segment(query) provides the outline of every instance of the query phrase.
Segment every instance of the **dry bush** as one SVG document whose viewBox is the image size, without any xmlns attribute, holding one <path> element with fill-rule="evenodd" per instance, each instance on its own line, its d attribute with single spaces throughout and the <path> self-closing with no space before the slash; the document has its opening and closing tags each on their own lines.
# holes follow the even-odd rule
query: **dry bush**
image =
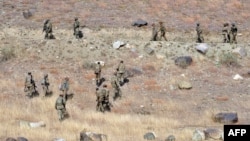
<svg viewBox="0 0 250 141">
<path fill-rule="evenodd" d="M 234 54 L 230 53 L 222 53 L 220 56 L 219 61 L 220 63 L 229 67 L 233 67 L 231 66 L 235 67 L 239 66 L 238 60 L 236 56 Z"/>
<path fill-rule="evenodd" d="M 215 99 L 218 101 L 228 101 L 229 99 L 229 97 L 227 96 L 217 96 Z"/>
<path fill-rule="evenodd" d="M 1 49 L 1 53 L 0 60 L 1 62 L 10 60 L 11 59 L 15 57 L 16 56 L 13 48 L 9 47 L 4 47 L 2 48 Z"/>
<path fill-rule="evenodd" d="M 57 69 L 55 68 L 51 69 L 50 68 L 49 73 L 50 73 L 54 75 L 58 75 L 59 73 Z"/>
</svg>

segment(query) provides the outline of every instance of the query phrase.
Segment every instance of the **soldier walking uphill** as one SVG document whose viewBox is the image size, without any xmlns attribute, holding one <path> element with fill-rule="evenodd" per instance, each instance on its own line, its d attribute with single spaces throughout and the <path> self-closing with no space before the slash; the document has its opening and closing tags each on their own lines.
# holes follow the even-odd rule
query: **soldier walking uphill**
<svg viewBox="0 0 250 141">
<path fill-rule="evenodd" d="M 49 88 L 50 82 L 49 84 L 48 74 L 44 74 L 44 77 L 41 83 L 43 90 L 43 97 L 47 96 L 49 93 Z"/>
<path fill-rule="evenodd" d="M 162 38 L 163 37 L 165 41 L 167 41 L 166 34 L 165 36 L 166 32 L 166 29 L 164 25 L 163 26 L 163 22 L 159 22 L 160 27 L 159 31 L 160 29 L 160 41 Z"/>
<path fill-rule="evenodd" d="M 102 89 L 101 90 L 97 89 L 96 94 L 97 98 L 96 102 L 97 100 L 97 105 L 96 110 L 101 112 L 110 111 L 111 111 L 111 106 L 112 106 L 110 102 L 109 101 L 109 89 L 108 91 L 107 86 L 108 85 L 104 84 Z"/>
<path fill-rule="evenodd" d="M 61 85 L 60 84 L 60 89 L 63 93 L 63 96 L 65 100 L 67 100 L 67 96 L 69 88 L 69 78 L 67 77 L 65 77 Z"/>
<path fill-rule="evenodd" d="M 79 33 L 80 29 L 79 31 L 80 25 L 80 21 L 79 23 L 78 18 L 75 18 L 75 21 L 73 25 L 74 33 L 75 36 L 78 40 L 79 38 Z"/>
<path fill-rule="evenodd" d="M 202 33 L 202 28 L 201 30 L 200 25 L 198 22 L 196 27 L 197 37 L 197 43 L 203 43 L 204 41 L 204 39 Z"/>
<path fill-rule="evenodd" d="M 66 101 L 64 97 L 63 98 L 63 94 L 60 94 L 56 101 L 55 105 L 55 109 L 56 109 L 58 113 L 59 121 L 62 121 L 63 120 L 66 113 Z"/>
<path fill-rule="evenodd" d="M 54 37 L 52 33 L 52 24 L 49 19 L 47 19 L 44 24 L 43 29 L 43 33 L 45 30 L 45 39 L 54 39 Z"/>
<path fill-rule="evenodd" d="M 114 94 L 113 98 L 114 102 L 117 98 L 121 99 L 122 95 L 122 94 L 119 83 L 117 76 L 117 72 L 115 72 L 113 76 L 111 78 L 111 83 L 113 90 Z"/>
<path fill-rule="evenodd" d="M 26 97 L 27 95 L 30 99 L 31 98 L 36 94 L 37 94 L 35 82 L 33 79 L 33 77 L 31 73 L 32 72 L 28 72 L 28 76 L 27 74 L 25 81 L 25 86 L 24 90 L 26 93 Z"/>
<path fill-rule="evenodd" d="M 230 33 L 229 28 L 229 24 L 228 23 L 224 23 L 223 26 L 222 34 L 224 37 L 224 43 L 229 43 L 230 42 L 230 38 L 229 31 Z"/>
<path fill-rule="evenodd" d="M 120 61 L 120 62 L 117 68 L 117 77 L 120 84 L 120 85 L 123 84 L 124 84 L 124 79 L 125 69 L 126 69 L 124 64 L 123 61 L 124 60 Z"/>
<path fill-rule="evenodd" d="M 96 83 L 97 84 L 95 85 L 100 86 L 101 82 L 101 66 L 100 62 L 97 62 L 96 66 L 95 67 Z"/>
<path fill-rule="evenodd" d="M 230 33 L 232 38 L 231 39 L 231 43 L 233 43 L 237 44 L 236 35 L 237 37 L 237 28 L 235 24 L 233 22 Z"/>
</svg>

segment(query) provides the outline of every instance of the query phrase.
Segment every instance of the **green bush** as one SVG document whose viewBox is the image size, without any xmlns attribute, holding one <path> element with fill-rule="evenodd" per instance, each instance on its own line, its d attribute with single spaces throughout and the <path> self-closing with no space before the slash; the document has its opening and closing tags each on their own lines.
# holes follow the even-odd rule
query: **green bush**
<svg viewBox="0 0 250 141">
<path fill-rule="evenodd" d="M 232 66 L 239 66 L 238 60 L 236 56 L 231 53 L 222 53 L 220 56 L 220 63 L 227 66 L 231 67 Z"/>
</svg>

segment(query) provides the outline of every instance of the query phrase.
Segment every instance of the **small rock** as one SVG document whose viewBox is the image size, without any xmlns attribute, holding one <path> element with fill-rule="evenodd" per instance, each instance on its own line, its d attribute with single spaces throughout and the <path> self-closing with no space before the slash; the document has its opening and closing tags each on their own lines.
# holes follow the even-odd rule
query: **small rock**
<svg viewBox="0 0 250 141">
<path fill-rule="evenodd" d="M 7 141 L 18 141 L 15 139 L 10 137 L 5 140 Z"/>
<path fill-rule="evenodd" d="M 237 55 L 241 57 L 241 58 L 247 56 L 247 50 L 246 49 L 242 47 L 239 47 L 235 49 L 232 51 L 232 53 Z"/>
<path fill-rule="evenodd" d="M 213 118 L 213 119 L 215 122 L 224 123 L 234 123 L 238 122 L 238 118 L 237 113 L 220 113 L 216 114 Z"/>
<path fill-rule="evenodd" d="M 27 19 L 31 17 L 32 16 L 32 12 L 31 14 L 30 10 L 25 10 L 24 12 L 23 10 L 23 15 L 25 19 Z"/>
<path fill-rule="evenodd" d="M 154 49 L 150 48 L 152 47 L 145 46 L 144 49 L 144 50 L 147 54 L 152 55 L 154 53 Z"/>
<path fill-rule="evenodd" d="M 27 141 L 29 140 L 23 137 L 17 137 L 17 141 Z"/>
<path fill-rule="evenodd" d="M 113 43 L 113 48 L 118 49 L 123 46 L 125 45 L 125 43 L 121 41 L 117 41 Z"/>
<path fill-rule="evenodd" d="M 178 85 L 179 89 L 191 89 L 192 88 L 192 84 L 190 82 L 186 81 L 182 80 L 184 81 L 179 81 Z"/>
<path fill-rule="evenodd" d="M 103 134 L 96 133 L 92 132 L 87 132 L 85 129 L 84 131 L 80 132 L 80 141 L 107 141 L 107 135 Z"/>
<path fill-rule="evenodd" d="M 201 141 L 205 140 L 205 133 L 204 132 L 197 129 L 193 132 L 192 141 Z"/>
<path fill-rule="evenodd" d="M 64 139 L 60 138 L 57 138 L 53 139 L 53 141 L 67 141 Z"/>
<path fill-rule="evenodd" d="M 238 74 L 237 74 L 232 78 L 235 80 L 242 80 L 244 78 Z"/>
<path fill-rule="evenodd" d="M 147 26 L 149 24 L 147 22 L 141 19 L 139 19 L 133 23 L 132 26 L 136 26 L 139 27 L 143 26 Z"/>
<path fill-rule="evenodd" d="M 209 46 L 207 44 L 203 43 L 200 44 L 196 46 L 196 50 L 202 53 L 202 54 L 206 54 L 206 53 L 208 50 Z"/>
<path fill-rule="evenodd" d="M 160 54 L 156 54 L 156 58 L 159 59 L 164 59 L 166 57 L 164 55 Z"/>
<path fill-rule="evenodd" d="M 193 61 L 192 57 L 188 56 L 179 56 L 181 57 L 177 57 L 175 60 L 175 65 L 179 66 L 180 67 L 185 68 L 190 65 L 191 65 L 192 61 Z"/>
<path fill-rule="evenodd" d="M 167 141 L 175 141 L 176 139 L 174 135 L 170 135 L 164 140 Z"/>
<path fill-rule="evenodd" d="M 156 136 L 154 132 L 149 132 L 144 135 L 144 139 L 149 140 L 155 140 Z"/>
<path fill-rule="evenodd" d="M 223 131 L 219 129 L 211 128 L 209 128 L 205 130 L 204 129 L 205 137 L 206 140 L 209 139 L 221 140 L 222 138 Z"/>
<path fill-rule="evenodd" d="M 31 122 L 29 123 L 31 128 L 45 127 L 46 127 L 46 125 L 44 121 L 41 121 L 37 122 Z"/>
</svg>

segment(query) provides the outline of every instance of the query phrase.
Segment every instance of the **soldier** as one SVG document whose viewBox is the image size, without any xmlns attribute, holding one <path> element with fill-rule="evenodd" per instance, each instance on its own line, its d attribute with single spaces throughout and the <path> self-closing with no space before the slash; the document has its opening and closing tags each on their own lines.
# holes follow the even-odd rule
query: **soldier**
<svg viewBox="0 0 250 141">
<path fill-rule="evenodd" d="M 55 109 L 57 110 L 60 122 L 61 121 L 62 121 L 66 112 L 66 101 L 63 96 L 63 94 L 60 94 L 56 101 L 55 105 Z"/>
<path fill-rule="evenodd" d="M 27 74 L 25 81 L 25 86 L 24 91 L 26 92 L 26 96 L 30 97 L 29 98 L 33 97 L 36 92 L 36 87 L 34 79 L 33 81 L 33 77 L 31 73 L 32 72 L 28 72 L 28 76 Z"/>
<path fill-rule="evenodd" d="M 229 28 L 229 24 L 228 23 L 224 23 L 223 26 L 222 34 L 224 37 L 224 43 L 229 43 L 230 41 Z"/>
<path fill-rule="evenodd" d="M 111 83 L 113 90 L 114 94 L 113 98 L 114 102 L 117 98 L 120 98 L 121 100 L 122 95 L 119 83 L 117 76 L 117 72 L 114 72 L 114 74 L 111 78 Z"/>
<path fill-rule="evenodd" d="M 95 67 L 96 83 L 96 85 L 99 86 L 101 82 L 101 65 L 99 61 L 98 61 Z"/>
<path fill-rule="evenodd" d="M 151 41 L 157 41 L 158 31 L 158 30 L 155 24 L 153 22 L 152 27 L 152 34 Z"/>
<path fill-rule="evenodd" d="M 65 100 L 67 100 L 67 96 L 69 88 L 69 78 L 67 77 L 65 77 L 60 87 L 60 89 L 63 93 Z"/>
<path fill-rule="evenodd" d="M 79 23 L 78 18 L 75 18 L 75 21 L 73 25 L 74 33 L 75 37 L 78 39 L 79 39 L 79 35 L 80 21 Z"/>
<path fill-rule="evenodd" d="M 43 31 L 44 33 L 44 30 L 46 34 L 45 35 L 45 39 L 52 39 L 53 38 L 52 29 L 52 24 L 49 19 L 47 19 L 44 24 Z"/>
<path fill-rule="evenodd" d="M 160 41 L 162 37 L 166 40 L 164 41 L 167 41 L 167 39 L 165 35 L 166 31 L 166 29 L 164 25 L 163 26 L 163 22 L 159 22 L 160 28 L 159 30 L 161 34 L 160 35 Z"/>
<path fill-rule="evenodd" d="M 45 97 L 48 93 L 49 95 L 49 88 L 50 82 L 49 84 L 48 74 L 44 74 L 44 77 L 41 84 L 43 89 L 43 97 Z"/>
<path fill-rule="evenodd" d="M 232 38 L 231 43 L 233 43 L 237 44 L 236 35 L 237 37 L 237 28 L 233 22 L 232 24 L 231 31 L 230 31 Z"/>
<path fill-rule="evenodd" d="M 111 107 L 109 106 L 112 106 L 110 102 L 109 101 L 109 89 L 108 91 L 107 86 L 105 83 L 103 86 L 103 89 L 101 89 L 101 94 L 104 99 L 102 100 L 102 104 L 104 111 L 111 111 Z"/>
<path fill-rule="evenodd" d="M 117 68 L 117 77 L 120 84 L 123 84 L 124 82 L 125 67 L 125 66 L 123 62 L 123 60 L 121 61 L 120 62 Z"/>
<path fill-rule="evenodd" d="M 104 112 L 104 107 L 103 106 L 105 95 L 104 96 L 102 92 L 101 94 L 101 90 L 100 92 L 99 88 L 96 88 L 96 94 L 97 100 L 96 98 L 97 103 L 96 107 L 96 111 Z"/>
<path fill-rule="evenodd" d="M 197 37 L 197 43 L 203 43 L 204 41 L 203 34 L 202 36 L 202 31 L 200 27 L 200 25 L 198 22 L 196 27 Z"/>
</svg>

